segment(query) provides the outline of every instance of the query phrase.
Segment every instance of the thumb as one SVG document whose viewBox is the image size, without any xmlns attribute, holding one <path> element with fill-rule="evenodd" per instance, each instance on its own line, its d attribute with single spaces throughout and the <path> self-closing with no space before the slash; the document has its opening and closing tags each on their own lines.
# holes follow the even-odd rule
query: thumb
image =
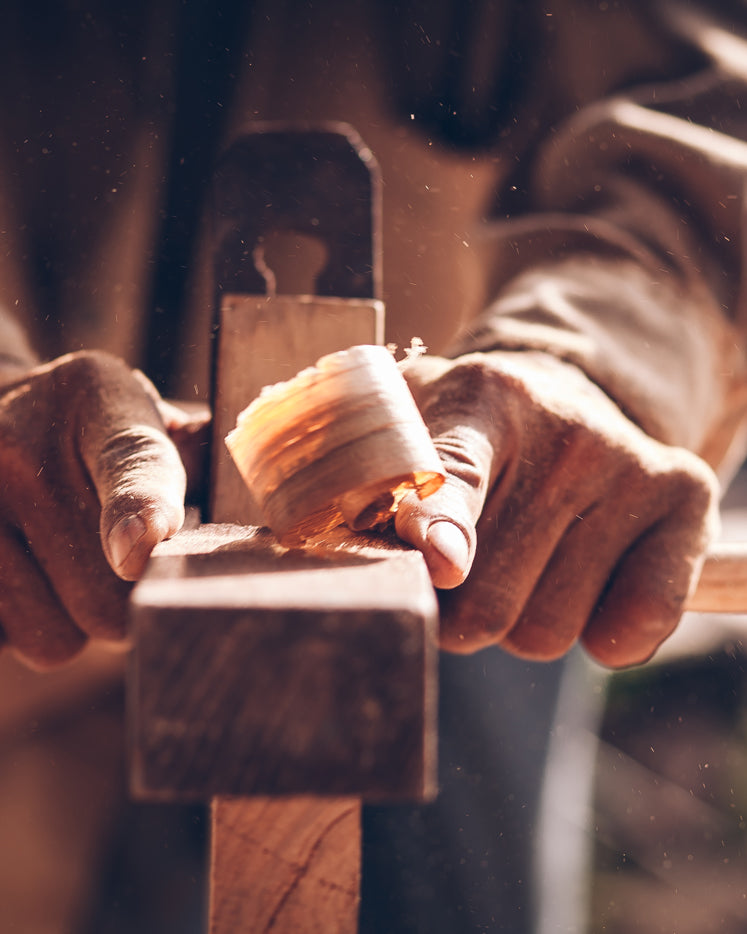
<svg viewBox="0 0 747 934">
<path fill-rule="evenodd" d="M 185 471 L 175 447 L 164 432 L 150 426 L 139 424 L 116 433 L 110 438 L 99 454 L 95 481 L 101 504 L 100 532 L 103 550 L 113 570 L 125 580 L 137 580 L 142 574 L 151 551 L 157 543 L 175 534 L 183 525 L 186 484 Z"/>
<path fill-rule="evenodd" d="M 207 403 L 187 400 L 169 401 L 163 398 L 150 380 L 140 370 L 134 369 L 133 375 L 154 403 L 169 437 L 176 447 L 187 474 L 187 499 L 197 500 L 201 495 L 209 473 L 208 459 L 211 425 L 211 413 Z"/>
<path fill-rule="evenodd" d="M 434 443 L 443 461 L 447 477 L 441 489 L 422 501 L 415 493 L 408 494 L 401 502 L 395 517 L 395 528 L 399 537 L 422 552 L 434 586 L 444 589 L 454 588 L 463 582 L 469 572 L 474 558 L 476 545 L 476 522 L 482 510 L 488 487 L 493 453 L 492 448 L 484 434 L 473 427 L 457 425 L 434 437 Z"/>
<path fill-rule="evenodd" d="M 80 441 L 80 452 L 95 486 L 101 506 L 100 529 L 102 548 L 111 567 L 124 580 L 137 580 L 141 575 L 154 545 L 176 533 L 184 522 L 185 471 L 176 448 L 167 435 L 155 403 L 136 376 L 120 361 L 112 358 L 97 366 L 96 389 L 83 419 Z"/>
</svg>

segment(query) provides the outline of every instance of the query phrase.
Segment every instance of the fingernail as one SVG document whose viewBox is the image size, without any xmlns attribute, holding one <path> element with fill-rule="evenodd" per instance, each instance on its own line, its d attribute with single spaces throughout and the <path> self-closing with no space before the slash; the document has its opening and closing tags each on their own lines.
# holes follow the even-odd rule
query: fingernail
<svg viewBox="0 0 747 934">
<path fill-rule="evenodd" d="M 115 569 L 121 569 L 134 549 L 146 533 L 146 524 L 139 515 L 134 514 L 126 516 L 119 520 L 112 530 L 109 536 L 109 547 L 113 564 Z"/>
<path fill-rule="evenodd" d="M 466 572 L 469 559 L 469 547 L 466 537 L 459 527 L 450 522 L 439 520 L 431 525 L 427 533 L 427 543 L 432 548 L 454 569 L 462 573 Z"/>
</svg>

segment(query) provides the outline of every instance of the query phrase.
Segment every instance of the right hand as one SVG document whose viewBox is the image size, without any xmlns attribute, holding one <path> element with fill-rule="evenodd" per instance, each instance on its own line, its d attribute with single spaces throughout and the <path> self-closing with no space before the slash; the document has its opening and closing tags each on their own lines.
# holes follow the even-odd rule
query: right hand
<svg viewBox="0 0 747 934">
<path fill-rule="evenodd" d="M 717 530 L 718 483 L 710 468 L 692 452 L 660 443 L 633 424 L 606 394 L 573 365 L 540 352 L 498 351 L 448 360 L 428 355 L 406 365 L 405 374 L 446 469 L 447 479 L 439 491 L 421 502 L 413 493 L 402 500 L 394 522 L 399 536 L 423 552 L 434 585 L 449 592 L 441 594 L 441 646 L 447 650 L 467 653 L 495 643 L 522 657 L 546 661 L 563 655 L 578 639 L 599 663 L 615 667 L 642 663 L 674 629 L 696 581 L 706 548 Z"/>
<path fill-rule="evenodd" d="M 4 381 L 0 373 L 0 642 L 10 645 L 25 661 L 40 669 L 65 661 L 80 650 L 89 637 L 118 640 L 124 637 L 129 582 L 141 576 L 153 545 L 177 532 L 183 523 L 186 474 L 178 452 L 168 435 L 162 402 L 146 378 L 109 354 L 93 352 L 69 355 Z"/>
</svg>

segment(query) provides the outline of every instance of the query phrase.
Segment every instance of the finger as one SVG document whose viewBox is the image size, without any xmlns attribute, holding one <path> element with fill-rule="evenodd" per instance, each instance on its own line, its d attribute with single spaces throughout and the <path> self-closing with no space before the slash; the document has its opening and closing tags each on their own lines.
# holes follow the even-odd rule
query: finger
<svg viewBox="0 0 747 934">
<path fill-rule="evenodd" d="M 592 617 L 582 636 L 582 641 L 589 653 L 601 663 L 614 668 L 645 662 L 678 625 L 688 595 L 694 588 L 708 543 L 714 537 L 717 521 L 714 508 L 708 511 L 702 503 L 708 491 L 701 489 L 686 497 L 686 503 L 676 505 L 628 550 L 618 567 L 596 613 Z"/>
<path fill-rule="evenodd" d="M 422 552 L 434 585 L 440 588 L 453 588 L 462 583 L 469 572 L 474 558 L 476 541 L 475 525 L 483 506 L 489 482 L 493 455 L 492 447 L 482 433 L 471 427 L 457 426 L 433 439 L 447 474 L 446 482 L 437 492 L 421 501 L 414 493 L 402 499 L 395 518 L 395 528 L 398 536 Z"/>
<path fill-rule="evenodd" d="M 405 497 L 401 502 L 395 518 L 395 530 L 400 538 L 422 552 L 434 586 L 441 588 L 452 588 L 461 583 L 468 573 L 474 557 L 475 543 L 474 520 L 464 514 L 464 504 L 458 489 L 447 479 L 441 490 L 422 501 L 413 493 Z"/>
<path fill-rule="evenodd" d="M 165 430 L 176 446 L 187 469 L 189 486 L 196 486 L 202 475 L 194 477 L 190 466 L 194 465 L 194 469 L 204 470 L 206 449 L 209 442 L 209 432 L 211 421 L 210 407 L 205 402 L 180 400 L 175 402 L 162 398 L 153 384 L 140 370 L 133 370 L 133 375 L 153 402 L 162 420 Z"/>
<path fill-rule="evenodd" d="M 95 492 L 86 482 L 82 469 L 78 467 L 80 475 L 68 483 L 37 487 L 34 494 L 35 502 L 24 509 L 20 524 L 27 544 L 51 589 L 77 627 L 89 636 L 101 639 L 120 640 L 124 638 L 127 618 L 127 606 L 131 585 L 122 580 L 112 571 L 101 548 L 98 534 L 99 506 Z M 77 490 L 74 498 L 64 491 Z"/>
<path fill-rule="evenodd" d="M 659 646 L 677 627 L 696 567 L 696 559 L 663 554 L 660 536 L 652 532 L 645 540 L 637 543 L 634 550 L 621 563 L 598 611 L 591 619 L 581 639 L 588 652 L 602 664 L 612 667 L 622 667 L 642 663 L 651 657 Z"/>
<path fill-rule="evenodd" d="M 453 597 L 441 595 L 442 618 L 441 635 L 442 647 L 450 651 L 466 652 L 499 642 L 513 629 L 542 577 L 558 546 L 580 515 L 593 504 L 598 493 L 594 476 L 583 484 L 568 480 L 582 476 L 589 450 L 579 434 L 573 444 L 569 438 L 556 439 L 556 449 L 546 452 L 544 460 L 533 452 L 511 453 L 487 500 L 478 525 L 478 550 L 470 576 Z"/>
<path fill-rule="evenodd" d="M 88 404 L 84 412 L 80 444 L 81 455 L 95 486 L 101 505 L 100 533 L 103 550 L 111 566 L 118 575 L 127 580 L 137 579 L 143 572 L 147 559 L 154 545 L 178 531 L 184 521 L 185 471 L 175 447 L 168 437 L 154 401 L 142 384 L 121 361 L 99 354 L 76 359 L 76 365 L 85 372 L 76 374 L 77 379 L 89 387 Z"/>
<path fill-rule="evenodd" d="M 101 503 L 100 533 L 103 550 L 113 570 L 125 580 L 137 580 L 142 574 L 151 551 L 156 544 L 174 535 L 183 525 L 186 477 L 183 465 L 174 446 L 162 432 L 142 424 L 121 431 L 109 438 L 100 451 L 92 470 Z"/>
<path fill-rule="evenodd" d="M 519 656 L 535 660 L 550 660 L 561 657 L 575 644 L 593 614 L 602 593 L 617 563 L 621 552 L 625 552 L 637 534 L 635 523 L 631 521 L 616 523 L 613 516 L 598 503 L 581 513 L 573 516 L 569 527 L 555 548 L 516 623 L 501 641 L 502 647 Z"/>
<path fill-rule="evenodd" d="M 3 583 L 0 589 L 0 623 L 6 644 L 32 667 L 44 669 L 58 665 L 74 657 L 86 643 L 86 636 L 75 624 L 61 603 L 49 582 L 29 553 L 28 547 L 18 531 L 2 528 L 0 532 L 0 577 Z"/>
<path fill-rule="evenodd" d="M 477 555 L 470 575 L 458 590 L 448 594 L 441 594 L 441 647 L 453 652 L 470 652 L 502 641 L 515 625 L 549 562 L 570 521 L 566 514 L 551 514 L 544 523 L 535 524 L 525 515 L 520 521 L 502 512 L 497 516 L 485 516 L 477 532 L 481 536 Z"/>
<path fill-rule="evenodd" d="M 209 408 L 202 403 L 174 404 L 161 399 L 158 405 L 158 411 L 163 419 L 167 433 L 176 447 L 186 472 L 187 478 L 186 498 L 193 502 L 201 497 L 206 485 L 209 469 L 209 450 L 211 427 L 211 414 Z"/>
</svg>

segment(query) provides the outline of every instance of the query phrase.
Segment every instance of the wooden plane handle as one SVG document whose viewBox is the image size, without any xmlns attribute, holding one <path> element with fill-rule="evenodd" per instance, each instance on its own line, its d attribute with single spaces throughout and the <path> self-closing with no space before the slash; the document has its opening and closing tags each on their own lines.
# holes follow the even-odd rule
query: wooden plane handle
<svg viewBox="0 0 747 934">
<path fill-rule="evenodd" d="M 728 542 L 716 544 L 709 549 L 695 593 L 687 601 L 686 610 L 710 613 L 747 613 L 747 542 Z"/>
</svg>

